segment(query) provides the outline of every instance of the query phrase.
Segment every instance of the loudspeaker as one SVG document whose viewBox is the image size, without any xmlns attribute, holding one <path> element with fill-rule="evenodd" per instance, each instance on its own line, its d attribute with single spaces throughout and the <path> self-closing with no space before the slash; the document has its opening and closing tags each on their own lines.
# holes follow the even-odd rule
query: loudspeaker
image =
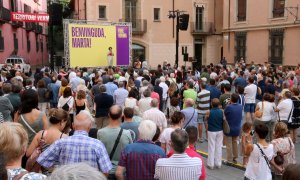
<svg viewBox="0 0 300 180">
<path fill-rule="evenodd" d="M 183 14 L 179 16 L 179 29 L 185 31 L 188 29 L 189 19 L 189 14 Z"/>
<path fill-rule="evenodd" d="M 62 12 L 63 8 L 62 4 L 54 3 L 50 5 L 50 10 L 49 8 L 50 16 L 50 23 L 53 25 L 61 25 L 62 23 L 62 14 L 63 16 Z"/>
<path fill-rule="evenodd" d="M 56 56 L 55 60 L 56 62 L 56 66 L 62 66 L 62 60 L 63 60 L 61 56 Z"/>
</svg>

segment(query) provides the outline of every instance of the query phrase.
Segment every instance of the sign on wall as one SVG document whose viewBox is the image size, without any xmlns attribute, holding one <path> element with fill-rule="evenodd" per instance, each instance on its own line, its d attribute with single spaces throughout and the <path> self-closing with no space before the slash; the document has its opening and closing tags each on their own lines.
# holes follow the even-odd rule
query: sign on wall
<svg viewBox="0 0 300 180">
<path fill-rule="evenodd" d="M 27 22 L 48 23 L 49 21 L 49 15 L 47 14 L 39 14 L 27 13 L 15 12 L 11 12 L 11 20 L 14 21 Z"/>
<path fill-rule="evenodd" d="M 110 66 L 108 65 L 117 66 L 124 66 L 129 65 L 130 57 L 130 35 L 131 35 L 129 26 L 117 24 L 116 25 L 86 24 L 81 24 L 71 23 L 65 26 L 67 34 L 68 40 L 68 45 L 69 67 L 75 67 L 77 66 L 82 67 L 89 67 Z"/>
</svg>

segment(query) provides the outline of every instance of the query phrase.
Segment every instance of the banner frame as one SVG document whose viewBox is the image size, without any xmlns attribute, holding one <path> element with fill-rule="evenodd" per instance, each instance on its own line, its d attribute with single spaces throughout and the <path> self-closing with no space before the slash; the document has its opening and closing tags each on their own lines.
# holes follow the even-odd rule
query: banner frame
<svg viewBox="0 0 300 180">
<path fill-rule="evenodd" d="M 129 62 L 128 66 L 131 66 L 132 64 L 132 23 L 130 22 L 102 22 L 98 21 L 82 20 L 67 19 L 63 19 L 63 24 L 64 42 L 64 55 L 65 67 L 70 68 L 70 49 L 69 38 L 69 24 L 75 24 L 84 25 L 84 24 L 88 25 L 92 25 L 111 26 L 127 26 L 129 29 Z M 125 66 L 118 66 L 121 67 L 127 67 Z"/>
</svg>

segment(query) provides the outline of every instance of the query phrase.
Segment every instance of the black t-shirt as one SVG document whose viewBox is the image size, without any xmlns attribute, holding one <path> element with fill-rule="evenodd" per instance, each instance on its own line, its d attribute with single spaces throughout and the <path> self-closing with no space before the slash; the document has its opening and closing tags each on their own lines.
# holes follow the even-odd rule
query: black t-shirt
<svg viewBox="0 0 300 180">
<path fill-rule="evenodd" d="M 106 93 L 101 93 L 97 95 L 96 94 L 94 101 L 96 105 L 96 113 L 95 117 L 97 118 L 101 117 L 105 117 L 108 116 L 109 109 L 113 104 L 113 96 L 109 95 Z"/>
</svg>

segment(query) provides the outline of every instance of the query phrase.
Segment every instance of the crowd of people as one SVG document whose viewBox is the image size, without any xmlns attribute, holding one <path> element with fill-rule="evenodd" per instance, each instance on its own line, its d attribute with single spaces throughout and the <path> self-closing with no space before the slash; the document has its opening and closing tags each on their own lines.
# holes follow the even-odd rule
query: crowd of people
<svg viewBox="0 0 300 180">
<path fill-rule="evenodd" d="M 206 179 L 206 169 L 220 169 L 222 165 L 222 148 L 226 149 L 226 162 L 238 164 L 238 158 L 242 156 L 242 165 L 246 168 L 244 178 L 252 180 L 268 179 L 299 179 L 297 172 L 300 166 L 296 164 L 295 144 L 297 140 L 297 130 L 300 126 L 300 67 L 287 67 L 277 66 L 267 63 L 246 65 L 243 60 L 233 65 L 228 65 L 224 59 L 220 65 L 211 64 L 194 70 L 185 67 L 173 68 L 167 62 L 153 70 L 145 68 L 119 67 L 61 69 L 58 73 L 47 68 L 37 69 L 33 77 L 29 77 L 18 71 L 1 69 L 0 122 L 0 153 L 1 179 L 30 179 L 34 180 L 47 179 L 144 179 L 159 179 L 163 180 L 182 179 Z M 206 140 L 208 144 L 208 155 L 206 165 L 201 155 L 197 153 L 196 145 L 201 146 Z"/>
</svg>

